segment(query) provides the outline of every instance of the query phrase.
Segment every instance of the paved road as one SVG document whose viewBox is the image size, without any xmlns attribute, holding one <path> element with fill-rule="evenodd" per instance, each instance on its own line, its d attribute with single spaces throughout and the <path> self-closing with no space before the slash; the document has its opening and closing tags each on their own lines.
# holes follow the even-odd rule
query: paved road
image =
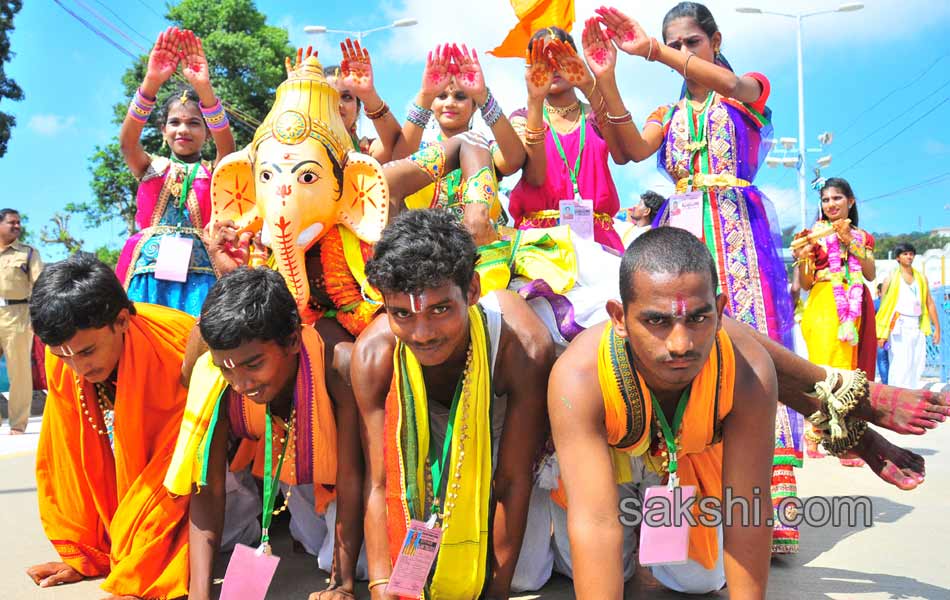
<svg viewBox="0 0 950 600">
<path fill-rule="evenodd" d="M 900 600 L 950 600 L 950 518 L 950 424 L 926 436 L 901 439 L 904 444 L 925 456 L 928 463 L 928 480 L 920 489 L 904 493 L 879 481 L 868 469 L 845 469 L 831 459 L 812 460 L 798 473 L 802 497 L 860 495 L 868 496 L 873 504 L 873 527 L 803 527 L 801 554 L 773 561 L 768 595 L 769 599 Z M 0 529 L 6 536 L 6 556 L 0 564 L 0 597 L 4 600 L 34 599 L 49 600 L 97 600 L 105 596 L 94 580 L 49 590 L 38 590 L 22 572 L 29 565 L 57 558 L 44 537 L 38 518 L 33 463 L 39 423 L 34 421 L 27 436 L 8 437 L 6 425 L 0 431 L 0 471 L 4 476 L 0 484 Z M 276 540 L 276 553 L 283 557 L 268 599 L 307 599 L 308 592 L 323 588 L 327 575 L 317 570 L 312 558 L 291 552 L 289 537 L 284 533 Z M 682 599 L 687 597 L 662 590 L 643 568 L 627 587 L 626 598 Z M 573 596 L 569 580 L 557 578 L 537 594 L 521 597 L 563 600 Z M 725 591 L 712 597 L 727 597 Z M 364 587 L 360 597 L 367 597 Z"/>
</svg>

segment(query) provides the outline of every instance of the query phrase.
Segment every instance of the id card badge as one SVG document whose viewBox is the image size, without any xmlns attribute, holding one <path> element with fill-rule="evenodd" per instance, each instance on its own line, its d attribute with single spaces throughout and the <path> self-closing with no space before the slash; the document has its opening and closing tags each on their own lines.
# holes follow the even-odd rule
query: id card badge
<svg viewBox="0 0 950 600">
<path fill-rule="evenodd" d="M 593 207 L 593 201 L 582 199 L 579 196 L 572 200 L 563 200 L 559 201 L 559 209 L 560 215 L 559 224 L 569 226 L 573 234 L 579 237 L 593 241 L 594 237 L 593 218 L 594 214 Z"/>
<path fill-rule="evenodd" d="M 667 485 L 647 487 L 642 507 L 643 517 L 641 525 L 639 545 L 639 561 L 642 566 L 661 565 L 679 565 L 688 563 L 689 522 L 684 518 L 678 523 L 674 521 L 678 518 L 674 509 L 674 494 L 680 495 L 680 502 L 695 495 L 696 486 L 680 486 L 672 489 Z"/>
<path fill-rule="evenodd" d="M 276 556 L 265 554 L 261 548 L 257 549 L 241 544 L 236 544 L 227 568 L 220 595 L 220 600 L 264 600 L 280 559 Z"/>
<path fill-rule="evenodd" d="M 168 235 L 161 238 L 155 267 L 154 275 L 156 279 L 179 282 L 186 282 L 192 254 L 194 239 L 190 237 L 185 237 Z"/>
<path fill-rule="evenodd" d="M 687 193 L 674 195 L 669 198 L 669 225 L 689 231 L 701 240 L 703 239 L 703 191 L 693 191 Z"/>
<path fill-rule="evenodd" d="M 419 597 L 427 582 L 432 565 L 438 553 L 441 544 L 442 532 L 441 527 L 435 526 L 429 527 L 427 523 L 416 520 L 411 520 L 402 548 L 391 573 L 386 590 L 387 594 L 396 596 Z"/>
</svg>

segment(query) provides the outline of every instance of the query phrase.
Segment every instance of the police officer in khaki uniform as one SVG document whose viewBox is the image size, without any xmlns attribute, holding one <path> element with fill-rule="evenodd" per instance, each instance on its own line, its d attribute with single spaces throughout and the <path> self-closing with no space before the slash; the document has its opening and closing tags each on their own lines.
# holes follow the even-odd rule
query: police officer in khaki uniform
<svg viewBox="0 0 950 600">
<path fill-rule="evenodd" d="M 20 215 L 15 209 L 0 209 L 0 348 L 6 358 L 10 386 L 9 405 L 10 434 L 17 434 L 25 432 L 29 417 L 32 399 L 32 383 L 31 354 L 33 339 L 28 303 L 33 286 L 43 267 L 39 252 L 32 247 L 18 241 L 21 233 Z"/>
</svg>

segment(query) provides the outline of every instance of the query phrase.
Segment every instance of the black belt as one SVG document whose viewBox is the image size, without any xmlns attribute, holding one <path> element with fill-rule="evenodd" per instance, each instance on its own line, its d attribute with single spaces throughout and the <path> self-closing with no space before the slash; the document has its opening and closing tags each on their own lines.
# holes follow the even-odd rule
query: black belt
<svg viewBox="0 0 950 600">
<path fill-rule="evenodd" d="M 8 299 L 4 299 L 0 298 L 0 306 L 6 306 L 13 305 L 26 304 L 29 302 L 29 298 L 23 299 L 13 299 L 15 300 Z"/>
</svg>

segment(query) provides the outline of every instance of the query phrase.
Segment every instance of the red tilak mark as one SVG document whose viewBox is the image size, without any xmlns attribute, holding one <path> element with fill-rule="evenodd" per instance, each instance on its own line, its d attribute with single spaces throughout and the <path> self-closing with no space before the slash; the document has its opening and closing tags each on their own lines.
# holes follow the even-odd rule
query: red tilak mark
<svg viewBox="0 0 950 600">
<path fill-rule="evenodd" d="M 284 198 L 290 195 L 292 191 L 292 187 L 288 184 L 284 184 L 279 187 L 276 193 L 279 197 Z"/>
<path fill-rule="evenodd" d="M 687 304 L 686 299 L 682 294 L 677 294 L 674 299 L 672 305 L 672 310 L 674 317 L 685 317 L 687 313 Z"/>
<path fill-rule="evenodd" d="M 283 160 L 291 160 L 294 156 L 294 154 L 292 153 L 284 153 L 283 156 Z"/>
</svg>

